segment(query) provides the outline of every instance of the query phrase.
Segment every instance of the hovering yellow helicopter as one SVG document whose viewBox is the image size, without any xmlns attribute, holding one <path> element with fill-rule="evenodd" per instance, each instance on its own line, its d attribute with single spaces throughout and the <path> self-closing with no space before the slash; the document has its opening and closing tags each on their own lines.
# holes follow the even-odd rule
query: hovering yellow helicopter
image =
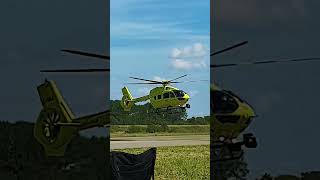
<svg viewBox="0 0 320 180">
<path fill-rule="evenodd" d="M 122 88 L 123 98 L 122 96 L 121 106 L 123 107 L 124 111 L 130 111 L 133 105 L 136 103 L 145 101 L 150 100 L 150 103 L 154 109 L 155 107 L 156 111 L 158 111 L 162 109 L 168 110 L 175 109 L 180 109 L 185 110 L 186 108 L 190 108 L 190 104 L 186 104 L 190 98 L 190 96 L 185 92 L 169 85 L 170 84 L 183 83 L 185 82 L 180 82 L 174 81 L 181 78 L 186 76 L 188 75 L 184 75 L 170 80 L 158 81 L 154 80 L 144 79 L 134 77 L 130 77 L 130 78 L 138 80 L 147 81 L 144 83 L 127 83 L 130 84 L 153 84 L 151 85 L 161 84 L 162 86 L 151 89 L 149 94 L 141 97 L 135 98 L 134 99 L 127 87 Z M 187 82 L 196 82 L 194 81 L 184 81 Z"/>
<path fill-rule="evenodd" d="M 231 91 L 226 90 L 222 89 L 215 85 L 211 83 L 210 89 L 211 111 L 212 113 L 211 130 L 212 149 L 227 148 L 229 158 L 217 158 L 216 161 L 223 160 L 230 160 L 238 158 L 243 154 L 237 156 L 233 156 L 232 151 L 241 151 L 241 146 L 244 145 L 248 148 L 253 148 L 257 147 L 257 143 L 256 139 L 252 133 L 243 134 L 243 141 L 237 141 L 235 140 L 250 124 L 255 117 L 257 117 L 255 112 L 252 106 L 247 102 L 241 98 Z M 258 61 L 246 63 L 215 64 L 210 66 L 212 68 L 219 68 L 242 65 L 256 65 L 273 63 L 290 62 L 312 61 L 316 60 L 320 60 L 320 58 L 316 57 L 310 58 L 281 59 L 273 59 L 262 61 Z M 248 43 L 248 41 L 244 41 L 235 45 L 211 54 L 213 56 L 230 50 L 237 47 L 244 45 Z"/>
</svg>

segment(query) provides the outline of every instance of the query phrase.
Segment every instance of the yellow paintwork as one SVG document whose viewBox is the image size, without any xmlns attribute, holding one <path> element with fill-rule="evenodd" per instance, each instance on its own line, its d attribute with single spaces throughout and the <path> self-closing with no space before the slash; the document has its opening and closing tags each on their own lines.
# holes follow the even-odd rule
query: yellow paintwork
<svg viewBox="0 0 320 180">
<path fill-rule="evenodd" d="M 68 145 L 75 136 L 79 131 L 95 127 L 103 127 L 101 126 L 110 127 L 110 117 L 109 119 L 110 112 L 106 111 L 91 115 L 78 118 L 75 117 L 62 96 L 56 85 L 53 81 L 46 81 L 38 87 L 38 90 L 41 101 L 43 107 L 38 117 L 34 127 L 34 136 L 37 140 L 44 148 L 45 152 L 47 156 L 63 156 Z M 55 119 L 55 122 L 50 120 Z"/>
<path fill-rule="evenodd" d="M 237 97 L 233 96 L 233 97 L 236 101 L 238 105 L 237 109 L 231 113 L 215 114 L 211 117 L 211 140 L 216 141 L 220 138 L 218 137 L 223 137 L 231 139 L 236 138 L 248 127 L 253 119 L 256 115 L 252 107 L 245 102 L 241 102 Z M 216 116 L 230 116 L 228 117 L 234 116 L 239 116 L 239 120 L 235 123 L 221 123 L 221 122 L 217 120 Z M 210 87 L 210 91 L 222 91 L 222 89 L 215 85 L 213 83 Z"/>
<path fill-rule="evenodd" d="M 145 101 L 150 100 L 151 105 L 156 109 L 164 108 L 177 107 L 182 107 L 187 103 L 190 98 L 190 97 L 187 93 L 183 92 L 183 96 L 181 97 L 177 97 L 177 95 L 173 92 L 178 91 L 182 91 L 172 86 L 164 85 L 166 86 L 156 87 L 151 90 L 150 89 L 149 95 L 137 98 L 133 98 L 130 92 L 126 86 L 122 90 L 123 95 L 121 104 L 124 110 L 126 111 L 130 111 L 132 106 L 136 103 Z M 164 98 L 164 94 L 167 94 L 165 93 L 169 93 L 169 97 L 168 98 Z M 174 95 L 173 97 L 171 94 L 172 92 Z M 160 99 L 157 97 L 161 97 Z"/>
</svg>

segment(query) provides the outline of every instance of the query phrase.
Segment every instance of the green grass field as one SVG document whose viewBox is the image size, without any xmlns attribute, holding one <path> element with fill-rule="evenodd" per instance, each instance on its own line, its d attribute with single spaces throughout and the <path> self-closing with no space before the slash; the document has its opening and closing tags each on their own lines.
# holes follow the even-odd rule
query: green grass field
<svg viewBox="0 0 320 180">
<path fill-rule="evenodd" d="M 157 155 L 155 171 L 155 179 L 168 180 L 199 180 L 210 179 L 210 148 L 208 144 L 203 146 L 189 146 L 167 147 L 163 147 L 157 148 Z M 122 151 L 135 154 L 145 152 L 146 148 L 140 149 L 132 149 L 120 150 Z"/>
<path fill-rule="evenodd" d="M 208 125 L 168 125 L 165 127 L 157 126 L 159 127 L 153 127 L 145 125 L 112 125 L 111 128 L 111 137 L 132 136 L 143 136 L 147 135 L 149 136 L 156 135 L 154 136 L 161 135 L 182 135 L 189 134 L 202 135 L 206 135 L 210 133 L 210 126 Z"/>
</svg>

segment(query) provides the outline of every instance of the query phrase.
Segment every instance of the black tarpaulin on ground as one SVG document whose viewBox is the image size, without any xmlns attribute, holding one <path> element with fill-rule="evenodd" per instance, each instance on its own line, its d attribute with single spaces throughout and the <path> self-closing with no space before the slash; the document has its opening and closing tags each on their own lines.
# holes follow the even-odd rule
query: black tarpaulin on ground
<svg viewBox="0 0 320 180">
<path fill-rule="evenodd" d="M 110 159 L 112 174 L 112 179 L 115 180 L 147 180 L 154 179 L 154 169 L 156 157 L 156 148 L 152 148 L 138 155 L 121 152 L 114 151 L 110 153 Z"/>
</svg>

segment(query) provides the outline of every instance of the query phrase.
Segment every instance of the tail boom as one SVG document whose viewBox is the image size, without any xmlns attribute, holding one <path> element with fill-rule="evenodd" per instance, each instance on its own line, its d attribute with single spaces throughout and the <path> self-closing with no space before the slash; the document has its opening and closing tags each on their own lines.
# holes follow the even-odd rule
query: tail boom
<svg viewBox="0 0 320 180">
<path fill-rule="evenodd" d="M 128 88 L 126 87 L 122 88 L 122 90 L 123 96 L 121 101 L 121 105 L 125 112 L 126 111 L 130 111 L 134 104 L 138 102 L 141 102 L 149 100 L 149 95 L 144 96 L 137 98 L 133 98 L 133 97 L 130 92 Z"/>
</svg>

